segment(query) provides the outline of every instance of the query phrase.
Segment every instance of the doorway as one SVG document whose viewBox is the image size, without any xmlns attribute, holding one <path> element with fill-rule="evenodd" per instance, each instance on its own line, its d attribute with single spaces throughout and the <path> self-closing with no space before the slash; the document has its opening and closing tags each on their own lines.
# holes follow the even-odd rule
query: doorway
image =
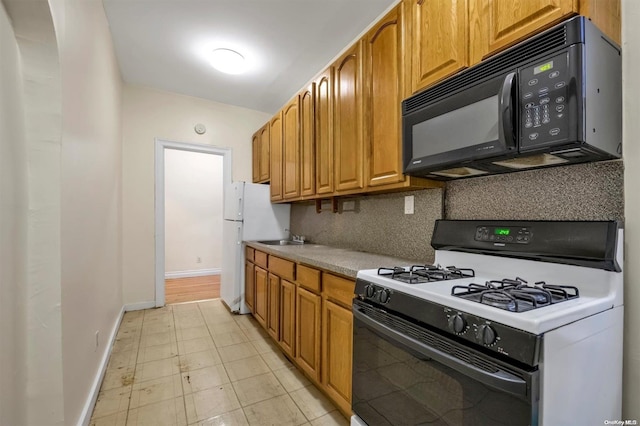
<svg viewBox="0 0 640 426">
<path fill-rule="evenodd" d="M 204 176 L 214 176 L 206 174 L 205 169 L 213 164 L 221 165 L 221 174 L 222 186 L 218 181 L 218 186 L 223 188 L 231 182 L 231 150 L 226 148 L 156 139 L 155 144 L 155 234 L 156 250 L 155 281 L 156 307 L 163 306 L 167 303 L 185 301 L 191 291 L 198 292 L 193 296 L 202 298 L 207 297 L 206 283 L 219 282 L 219 268 L 212 267 L 212 261 L 221 266 L 221 260 L 214 260 L 215 254 L 206 248 L 206 240 L 212 238 L 221 239 L 221 235 L 194 239 L 190 238 L 207 232 L 202 224 L 206 223 L 207 215 L 201 211 L 207 208 L 206 198 L 195 185 L 190 185 L 189 182 L 196 182 Z M 221 215 L 222 194 L 221 189 L 219 196 L 215 196 Z M 174 176 L 175 181 L 166 181 L 169 176 Z M 217 157 L 204 157 L 199 154 L 209 154 Z M 214 218 L 213 211 L 211 215 L 213 222 Z"/>
</svg>

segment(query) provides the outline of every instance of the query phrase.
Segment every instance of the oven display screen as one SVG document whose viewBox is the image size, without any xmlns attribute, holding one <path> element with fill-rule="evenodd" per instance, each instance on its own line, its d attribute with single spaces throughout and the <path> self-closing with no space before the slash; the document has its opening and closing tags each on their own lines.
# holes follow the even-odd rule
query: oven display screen
<svg viewBox="0 0 640 426">
<path fill-rule="evenodd" d="M 546 63 L 538 66 L 534 68 L 534 75 L 538 74 L 542 72 L 547 71 L 553 68 L 553 61 L 550 61 Z"/>
<path fill-rule="evenodd" d="M 497 235 L 501 235 L 506 236 L 510 235 L 511 230 L 509 229 L 511 228 L 494 228 L 494 234 Z"/>
</svg>

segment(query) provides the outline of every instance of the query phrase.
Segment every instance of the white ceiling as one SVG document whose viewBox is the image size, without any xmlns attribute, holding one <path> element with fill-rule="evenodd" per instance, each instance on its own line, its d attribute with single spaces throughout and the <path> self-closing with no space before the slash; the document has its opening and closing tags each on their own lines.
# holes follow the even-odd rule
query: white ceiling
<svg viewBox="0 0 640 426">
<path fill-rule="evenodd" d="M 147 86 L 275 114 L 284 104 L 381 14 L 399 0 L 103 0 L 123 78 L 128 84 Z M 206 54 L 216 47 L 228 47 L 240 51 L 250 63 L 251 69 L 242 75 L 226 75 L 209 66 Z"/>
</svg>

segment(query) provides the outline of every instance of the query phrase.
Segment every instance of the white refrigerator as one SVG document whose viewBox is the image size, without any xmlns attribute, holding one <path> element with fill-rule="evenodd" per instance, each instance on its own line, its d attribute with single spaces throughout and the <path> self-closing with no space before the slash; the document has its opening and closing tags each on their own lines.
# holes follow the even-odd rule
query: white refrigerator
<svg viewBox="0 0 640 426">
<path fill-rule="evenodd" d="M 243 245 L 243 241 L 284 239 L 289 237 L 290 211 L 290 204 L 271 204 L 269 185 L 257 184 L 242 182 L 234 182 L 224 189 L 223 248 L 223 259 L 220 294 L 222 300 L 229 307 L 232 312 L 245 314 L 250 312 L 245 304 L 244 284 L 245 280 L 245 251 Z"/>
</svg>

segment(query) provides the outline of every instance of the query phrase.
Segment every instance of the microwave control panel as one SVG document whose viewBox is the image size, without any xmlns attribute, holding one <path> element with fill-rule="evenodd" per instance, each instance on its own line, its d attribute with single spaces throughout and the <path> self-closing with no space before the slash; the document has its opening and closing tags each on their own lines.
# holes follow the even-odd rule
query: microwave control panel
<svg viewBox="0 0 640 426">
<path fill-rule="evenodd" d="M 569 115 L 567 110 L 569 93 L 568 89 L 571 78 L 569 71 L 569 53 L 565 52 L 557 56 L 540 61 L 534 65 L 519 70 L 520 115 L 521 145 L 524 149 L 536 146 L 566 140 L 569 132 Z"/>
</svg>

